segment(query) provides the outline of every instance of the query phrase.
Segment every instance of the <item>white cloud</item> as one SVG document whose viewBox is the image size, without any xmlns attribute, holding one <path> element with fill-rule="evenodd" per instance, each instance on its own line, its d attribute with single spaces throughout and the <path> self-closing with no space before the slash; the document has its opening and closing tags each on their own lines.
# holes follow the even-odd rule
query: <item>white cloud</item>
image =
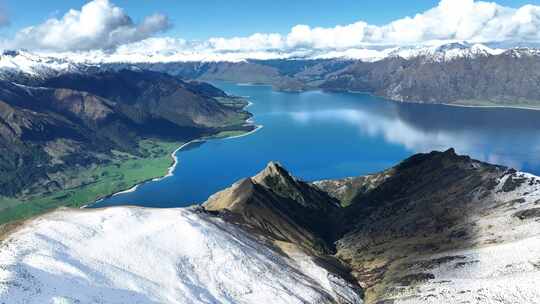
<svg viewBox="0 0 540 304">
<path fill-rule="evenodd" d="M 435 7 L 412 17 L 405 17 L 381 26 L 371 25 L 363 21 L 347 25 L 339 25 L 331 28 L 313 27 L 306 25 L 295 25 L 287 35 L 271 34 L 255 34 L 249 37 L 221 38 L 210 38 L 210 46 L 218 50 L 259 50 L 275 48 L 296 49 L 296 48 L 341 50 L 376 45 L 402 45 L 424 43 L 432 41 L 451 41 L 488 42 L 515 41 L 540 41 L 540 6 L 528 5 L 516 9 L 499 5 L 493 2 L 488 2 L 469 0 L 443 0 Z"/>
<path fill-rule="evenodd" d="M 52 18 L 39 25 L 28 27 L 19 31 L 12 42 L 13 46 L 32 49 L 59 50 L 57 51 L 78 50 L 103 49 L 113 48 L 120 45 L 142 40 L 167 29 L 170 25 L 167 17 L 160 14 L 149 15 L 139 23 L 134 23 L 130 17 L 120 8 L 106 0 L 93 0 L 84 5 L 80 11 L 71 9 L 61 18 Z"/>
<path fill-rule="evenodd" d="M 245 51 L 254 50 L 259 50 L 280 49 L 284 47 L 282 36 L 278 34 L 273 33 L 267 34 L 256 33 L 248 37 L 236 37 L 227 39 L 225 38 L 210 38 L 208 41 L 209 46 L 214 49 L 218 51 L 235 50 L 241 50 Z"/>
</svg>

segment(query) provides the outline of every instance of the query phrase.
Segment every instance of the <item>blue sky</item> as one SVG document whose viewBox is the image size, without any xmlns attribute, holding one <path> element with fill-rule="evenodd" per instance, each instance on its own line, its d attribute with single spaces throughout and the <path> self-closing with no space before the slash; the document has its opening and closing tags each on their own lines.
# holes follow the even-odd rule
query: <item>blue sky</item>
<svg viewBox="0 0 540 304">
<path fill-rule="evenodd" d="M 359 20 L 364 20 L 371 24 L 380 25 L 405 16 L 410 16 L 436 6 L 439 0 L 376 1 L 344 0 L 274 0 L 270 1 L 256 0 L 184 0 L 180 1 L 166 0 L 112 0 L 116 5 L 123 8 L 135 20 L 141 19 L 145 16 L 157 12 L 166 14 L 174 25 L 166 34 L 167 36 L 180 37 L 187 39 L 203 40 L 209 37 L 221 37 L 244 36 L 257 32 L 268 32 L 287 33 L 295 24 L 329 27 L 340 24 L 349 24 Z M 7 12 L 11 24 L 3 30 L 4 35 L 9 35 L 23 27 L 38 24 L 51 17 L 60 17 L 70 8 L 79 9 L 87 1 L 75 0 L 39 0 L 4 0 L 2 5 Z M 511 7 L 517 7 L 527 4 L 540 5 L 540 1 L 528 0 L 496 0 L 498 4 Z"/>
</svg>

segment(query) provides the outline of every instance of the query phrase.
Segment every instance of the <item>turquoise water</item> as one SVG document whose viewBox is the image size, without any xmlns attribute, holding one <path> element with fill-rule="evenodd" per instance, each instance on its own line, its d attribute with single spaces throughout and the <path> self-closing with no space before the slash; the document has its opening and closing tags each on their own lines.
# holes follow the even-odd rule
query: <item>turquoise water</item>
<svg viewBox="0 0 540 304">
<path fill-rule="evenodd" d="M 510 166 L 540 175 L 540 111 L 505 109 L 466 108 L 437 105 L 405 104 L 393 102 L 365 94 L 355 93 L 329 93 L 317 91 L 301 93 L 289 93 L 275 92 L 268 86 L 247 86 L 225 83 L 215 84 L 230 94 L 248 97 L 254 104 L 247 109 L 253 113 L 255 122 L 265 127 L 246 137 L 193 143 L 177 153 L 179 163 L 172 176 L 157 182 L 150 182 L 140 186 L 136 191 L 115 196 L 97 203 L 95 207 L 129 204 L 153 207 L 180 207 L 204 201 L 208 196 L 242 178 L 254 175 L 272 160 L 278 161 L 303 180 L 312 180 L 361 175 L 382 170 L 415 153 L 454 147 L 458 153 L 470 155 L 477 159 Z"/>
</svg>

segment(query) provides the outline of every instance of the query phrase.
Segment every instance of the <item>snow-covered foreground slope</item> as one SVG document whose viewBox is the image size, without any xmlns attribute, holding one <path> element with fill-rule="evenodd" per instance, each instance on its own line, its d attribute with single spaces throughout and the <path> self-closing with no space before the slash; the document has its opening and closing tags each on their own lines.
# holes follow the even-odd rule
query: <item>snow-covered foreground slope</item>
<svg viewBox="0 0 540 304">
<path fill-rule="evenodd" d="M 147 209 L 131 207 L 118 207 L 98 210 L 62 210 L 44 216 L 30 222 L 3 242 L 0 249 L 0 303 L 334 303 L 361 303 L 360 297 L 345 281 L 330 274 L 305 255 L 297 254 L 292 258 L 282 256 L 236 227 L 215 218 L 186 209 Z"/>
</svg>

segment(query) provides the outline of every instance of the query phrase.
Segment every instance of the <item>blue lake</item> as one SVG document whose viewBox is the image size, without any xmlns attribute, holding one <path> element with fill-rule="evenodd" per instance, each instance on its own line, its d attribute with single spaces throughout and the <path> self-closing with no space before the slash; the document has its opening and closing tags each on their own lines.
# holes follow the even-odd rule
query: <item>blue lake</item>
<svg viewBox="0 0 540 304">
<path fill-rule="evenodd" d="M 272 160 L 278 161 L 298 177 L 309 181 L 313 180 L 363 175 L 385 169 L 415 153 L 454 147 L 459 154 L 467 154 L 477 159 L 508 166 L 540 175 L 540 111 L 509 109 L 466 108 L 437 105 L 407 104 L 389 101 L 366 94 L 356 93 L 329 93 L 317 91 L 301 93 L 289 93 L 275 92 L 268 86 L 250 86 L 225 83 L 214 84 L 231 94 L 248 97 L 254 104 L 247 109 L 254 114 L 254 122 L 265 127 L 250 135 L 236 138 L 193 143 L 177 153 L 179 163 L 172 176 L 159 181 L 143 184 L 136 191 L 115 196 L 96 203 L 95 207 L 130 204 L 154 207 L 180 207 L 205 201 L 208 196 L 242 178 L 254 175 Z"/>
</svg>

